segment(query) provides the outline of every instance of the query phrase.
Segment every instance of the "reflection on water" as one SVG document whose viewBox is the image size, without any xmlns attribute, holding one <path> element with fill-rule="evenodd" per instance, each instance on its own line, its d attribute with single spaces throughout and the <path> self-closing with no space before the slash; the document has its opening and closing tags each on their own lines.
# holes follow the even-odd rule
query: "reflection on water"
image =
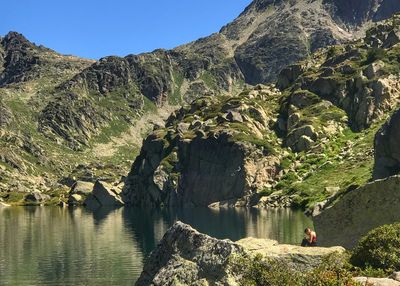
<svg viewBox="0 0 400 286">
<path fill-rule="evenodd" d="M 300 212 L 285 210 L 250 210 L 246 209 L 232 210 L 186 209 L 172 212 L 156 210 L 144 210 L 125 208 L 114 210 L 101 209 L 95 212 L 89 212 L 82 208 L 71 209 L 52 207 L 17 207 L 0 209 L 0 285 L 132 285 L 140 274 L 144 259 L 154 248 L 165 232 L 177 219 L 191 225 L 200 231 L 219 238 L 228 238 L 235 241 L 248 236 L 276 239 L 282 243 L 298 243 L 301 239 L 304 228 L 311 225 L 311 221 Z"/>
</svg>

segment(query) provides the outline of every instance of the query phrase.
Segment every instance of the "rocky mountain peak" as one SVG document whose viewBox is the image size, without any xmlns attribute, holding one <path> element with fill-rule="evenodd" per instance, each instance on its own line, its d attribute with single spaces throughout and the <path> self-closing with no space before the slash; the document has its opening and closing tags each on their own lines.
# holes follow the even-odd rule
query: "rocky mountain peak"
<svg viewBox="0 0 400 286">
<path fill-rule="evenodd" d="M 286 0 L 255 0 L 248 6 L 244 12 L 245 13 L 253 9 L 254 10 L 258 12 L 262 11 L 269 8 L 272 5 L 280 4 L 281 3 L 285 1 Z"/>
<path fill-rule="evenodd" d="M 360 26 L 364 23 L 371 21 L 378 21 L 389 18 L 395 12 L 399 11 L 400 7 L 400 2 L 396 0 L 322 0 L 325 6 L 333 8 L 331 11 L 334 17 L 340 19 L 345 24 L 351 26 Z"/>
<path fill-rule="evenodd" d="M 24 49 L 35 46 L 33 44 L 21 34 L 20 33 L 11 31 L 2 39 L 1 44 L 5 49 L 5 50 L 18 49 Z"/>
</svg>

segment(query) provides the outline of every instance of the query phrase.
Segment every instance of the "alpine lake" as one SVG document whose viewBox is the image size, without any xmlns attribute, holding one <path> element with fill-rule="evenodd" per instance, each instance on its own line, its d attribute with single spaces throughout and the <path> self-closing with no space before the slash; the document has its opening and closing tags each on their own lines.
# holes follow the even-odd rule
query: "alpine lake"
<svg viewBox="0 0 400 286">
<path fill-rule="evenodd" d="M 106 209 L 101 208 L 95 211 L 89 211 L 83 208 L 39 207 L 0 207 L 0 285 L 133 285 L 140 275 L 145 259 L 156 246 L 170 226 L 178 220 L 188 224 L 199 231 L 214 237 L 236 241 L 246 237 L 266 238 L 275 239 L 281 243 L 299 244 L 303 236 L 303 230 L 307 227 L 312 227 L 312 221 L 300 211 L 285 209 L 270 210 L 248 209 L 212 209 L 206 208 L 184 209 L 176 211 L 158 210 L 148 210 L 132 208 Z"/>
</svg>

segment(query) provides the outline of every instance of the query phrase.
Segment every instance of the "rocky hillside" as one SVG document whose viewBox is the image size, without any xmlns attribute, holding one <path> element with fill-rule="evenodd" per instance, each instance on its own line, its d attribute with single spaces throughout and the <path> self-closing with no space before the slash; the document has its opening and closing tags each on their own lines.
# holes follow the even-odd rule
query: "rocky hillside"
<svg viewBox="0 0 400 286">
<path fill-rule="evenodd" d="M 349 41 L 359 37 L 370 23 L 388 17 L 400 8 L 396 1 L 384 0 L 370 0 L 360 5 L 359 1 L 281 1 L 257 0 L 252 2 L 238 18 L 213 35 L 170 50 L 159 50 L 149 53 L 119 57 L 107 57 L 95 62 L 70 56 L 64 56 L 44 47 L 35 45 L 19 34 L 12 32 L 0 39 L 0 194 L 6 201 L 22 203 L 26 193 L 33 189 L 53 195 L 56 201 L 65 194 L 66 187 L 78 180 L 94 182 L 98 179 L 104 181 L 118 181 L 122 175 L 126 174 L 142 143 L 142 137 L 147 136 L 153 125 L 164 126 L 163 120 L 175 109 L 194 100 L 193 109 L 203 101 L 210 101 L 211 108 L 197 113 L 183 109 L 179 113 L 182 118 L 171 116 L 164 131 L 158 131 L 157 140 L 163 138 L 164 145 L 155 150 L 160 156 L 140 180 L 129 180 L 129 186 L 142 184 L 148 179 L 158 186 L 151 191 L 158 205 L 171 195 L 171 204 L 191 204 L 191 196 L 172 195 L 168 190 L 159 198 L 159 189 L 177 190 L 174 185 L 183 183 L 195 193 L 205 191 L 197 189 L 203 178 L 209 178 L 205 185 L 225 188 L 224 195 L 214 194 L 212 187 L 208 192 L 211 198 L 202 200 L 200 204 L 228 200 L 228 204 L 248 204 L 260 186 L 264 194 L 285 188 L 294 180 L 301 179 L 308 173 L 296 169 L 300 164 L 311 165 L 308 158 L 299 157 L 292 152 L 280 153 L 281 148 L 290 147 L 295 151 L 308 150 L 348 125 L 344 115 L 350 116 L 352 131 L 360 131 L 382 115 L 376 110 L 364 117 L 355 106 L 357 101 L 337 104 L 333 99 L 317 92 L 311 78 L 297 88 L 297 92 L 309 91 L 321 98 L 311 102 L 317 106 L 326 106 L 335 124 L 326 124 L 323 118 L 312 116 L 313 124 L 295 123 L 290 105 L 283 104 L 293 86 L 298 86 L 299 77 L 305 80 L 310 69 L 298 66 L 299 71 L 287 69 L 286 79 L 280 78 L 278 86 L 282 91 L 266 86 L 259 86 L 253 92 L 248 84 L 269 83 L 275 79 L 283 67 L 308 57 L 320 47 Z M 188 159 L 198 147 L 208 159 L 205 168 L 212 166 L 218 169 L 217 175 L 209 176 L 211 169 L 197 178 L 198 166 L 192 165 L 205 161 L 200 157 L 192 161 Z M 344 59 L 339 58 L 339 50 L 328 57 L 340 59 L 325 65 L 337 68 L 346 60 L 357 55 L 347 53 Z M 172 162 L 167 169 L 159 168 L 159 180 L 152 177 L 161 160 L 170 155 Z M 300 198 L 291 196 L 283 201 L 269 201 L 264 204 L 290 204 L 294 201 L 303 204 L 305 195 Z M 233 149 L 232 166 L 221 166 L 215 156 L 227 157 Z M 321 73 L 324 55 L 318 52 L 321 56 L 313 56 L 316 66 L 312 73 Z M 379 94 L 380 83 L 371 82 L 362 87 Z M 360 49 L 359 62 L 366 57 L 367 47 L 348 46 L 349 50 Z M 186 126 L 194 115 L 199 116 L 201 126 Z M 127 187 L 126 197 L 129 202 L 142 194 L 132 194 Z M 393 102 L 385 100 L 385 107 L 377 107 L 384 113 Z M 178 124 L 187 138 L 176 136 Z M 185 165 L 175 164 L 175 153 L 183 161 Z M 384 72 L 385 81 L 391 86 L 391 79 L 385 79 L 390 70 Z M 152 155 L 142 153 L 137 162 Z M 352 71 L 348 69 L 340 73 L 349 77 Z M 344 89 L 356 88 L 357 83 L 349 84 Z M 247 90 L 240 98 L 236 97 L 247 85 Z M 372 108 L 365 98 L 364 109 Z M 215 141 L 198 140 L 203 136 Z M 222 181 L 218 179 L 220 171 L 224 173 Z M 235 190 L 232 196 L 227 190 L 231 187 Z M 216 153 L 208 154 L 210 145 Z M 283 183 L 279 189 L 275 188 L 278 181 Z M 183 118 L 187 121 L 183 125 L 178 122 Z M 246 201 L 234 202 L 245 196 Z M 376 40 L 379 46 L 382 40 L 379 36 Z M 365 65 L 354 68 L 357 72 Z M 236 131 L 230 132 L 232 125 Z M 171 133 L 166 137 L 161 133 Z"/>
<path fill-rule="evenodd" d="M 143 135 L 147 133 L 150 125 L 154 123 L 163 124 L 161 118 L 170 113 L 169 107 L 157 111 L 155 105 L 149 101 L 145 102 L 144 97 L 139 93 L 131 94 L 123 90 L 111 92 L 105 97 L 78 94 L 66 89 L 60 88 L 64 83 L 95 63 L 95 61 L 62 55 L 44 47 L 35 45 L 20 34 L 12 32 L 0 39 L 1 68 L 0 73 L 0 198 L 11 203 L 23 203 L 28 193 L 38 191 L 46 194 L 37 198 L 47 198 L 51 195 L 50 202 L 57 203 L 74 180 L 94 181 L 101 179 L 108 181 L 118 180 L 128 172 L 132 157 L 140 146 Z"/>
<path fill-rule="evenodd" d="M 257 0 L 250 4 L 240 16 L 217 33 L 171 50 L 156 50 L 150 53 L 120 57 L 106 57 L 59 86 L 58 91 L 76 94 L 76 97 L 68 97 L 68 102 L 60 102 L 64 105 L 75 106 L 74 111 L 86 110 L 89 114 L 93 109 L 88 102 L 82 102 L 82 97 L 92 96 L 101 98 L 111 93 L 123 94 L 124 100 L 120 99 L 120 104 L 127 104 L 135 109 L 140 105 L 140 97 L 162 106 L 166 104 L 176 105 L 182 102 L 190 103 L 194 99 L 204 95 L 237 94 L 245 83 L 253 84 L 273 82 L 281 69 L 290 64 L 306 58 L 319 48 L 341 43 L 357 38 L 363 33 L 370 22 L 385 18 L 400 10 L 400 4 L 387 0 L 378 1 L 372 0 L 362 5 L 355 1 L 346 2 L 342 1 L 281 1 Z M 87 141 L 86 137 L 97 133 L 95 122 L 88 122 L 84 129 L 84 134 L 75 127 L 75 120 L 71 119 L 67 123 L 51 115 L 60 112 L 54 104 L 47 107 L 40 128 L 46 132 L 74 142 L 74 145 Z M 102 118 L 96 118 L 96 123 L 110 120 Z M 63 124 L 67 125 L 59 131 L 58 126 Z M 127 117 L 132 117 L 126 109 Z M 47 121 L 53 121 L 56 126 Z"/>
<path fill-rule="evenodd" d="M 373 175 L 374 181 L 354 190 L 350 190 L 333 200 L 327 202 L 323 207 L 321 213 L 316 214 L 314 219 L 320 238 L 324 245 L 342 245 L 347 248 L 353 248 L 358 240 L 365 235 L 371 230 L 385 224 L 390 224 L 398 222 L 400 218 L 400 213 L 398 205 L 400 201 L 399 185 L 400 183 L 400 172 L 398 156 L 400 148 L 398 139 L 400 135 L 399 124 L 400 124 L 399 109 L 379 130 L 376 135 L 374 144 L 375 150 L 374 172 Z M 337 233 L 336 229 L 343 230 Z M 358 208 L 355 206 L 363 206 L 363 208 Z"/>
<path fill-rule="evenodd" d="M 156 129 L 145 141 L 142 149 L 133 166 L 124 191 L 127 203 L 138 205 L 213 205 L 310 206 L 331 196 L 342 190 L 352 189 L 370 180 L 373 161 L 373 138 L 378 128 L 398 105 L 400 92 L 399 77 L 399 15 L 368 30 L 365 38 L 350 44 L 334 46 L 317 51 L 307 60 L 285 68 L 279 75 L 277 83 L 278 90 L 271 86 L 258 86 L 243 92 L 237 96 L 223 97 L 202 97 L 171 115 L 165 128 Z"/>
</svg>

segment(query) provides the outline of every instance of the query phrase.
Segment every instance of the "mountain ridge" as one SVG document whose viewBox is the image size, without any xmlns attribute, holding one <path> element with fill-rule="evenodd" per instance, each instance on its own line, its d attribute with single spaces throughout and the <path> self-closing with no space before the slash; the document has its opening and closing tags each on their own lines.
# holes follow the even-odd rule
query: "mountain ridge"
<svg viewBox="0 0 400 286">
<path fill-rule="evenodd" d="M 258 0 L 249 5 L 237 19 L 214 34 L 171 50 L 157 50 L 153 52 L 123 57 L 107 57 L 95 62 L 70 56 L 64 56 L 44 47 L 34 45 L 17 33 L 12 33 L 1 39 L 0 52 L 1 73 L 0 106 L 2 112 L 0 130 L 0 165 L 1 189 L 5 197 L 15 196 L 15 201 L 20 202 L 31 187 L 54 195 L 54 201 L 65 195 L 71 181 L 101 179 L 112 182 L 127 174 L 133 159 L 139 153 L 140 141 L 150 132 L 154 125 L 162 126 L 167 113 L 202 96 L 220 97 L 238 95 L 248 84 L 268 82 L 276 78 L 281 69 L 289 64 L 308 57 L 312 51 L 325 46 L 357 38 L 370 21 L 400 9 L 399 5 L 390 0 L 368 1 L 377 10 L 370 15 L 335 22 L 335 9 L 327 8 L 325 1 L 265 1 Z M 308 146 L 315 143 L 303 140 L 299 146 Z M 140 118 L 146 118 L 150 124 L 141 123 Z M 262 140 L 256 144 L 268 146 Z M 296 135 L 293 144 L 299 144 Z M 229 117 L 236 117 L 234 112 Z M 266 127 L 269 122 L 262 122 Z"/>
</svg>

